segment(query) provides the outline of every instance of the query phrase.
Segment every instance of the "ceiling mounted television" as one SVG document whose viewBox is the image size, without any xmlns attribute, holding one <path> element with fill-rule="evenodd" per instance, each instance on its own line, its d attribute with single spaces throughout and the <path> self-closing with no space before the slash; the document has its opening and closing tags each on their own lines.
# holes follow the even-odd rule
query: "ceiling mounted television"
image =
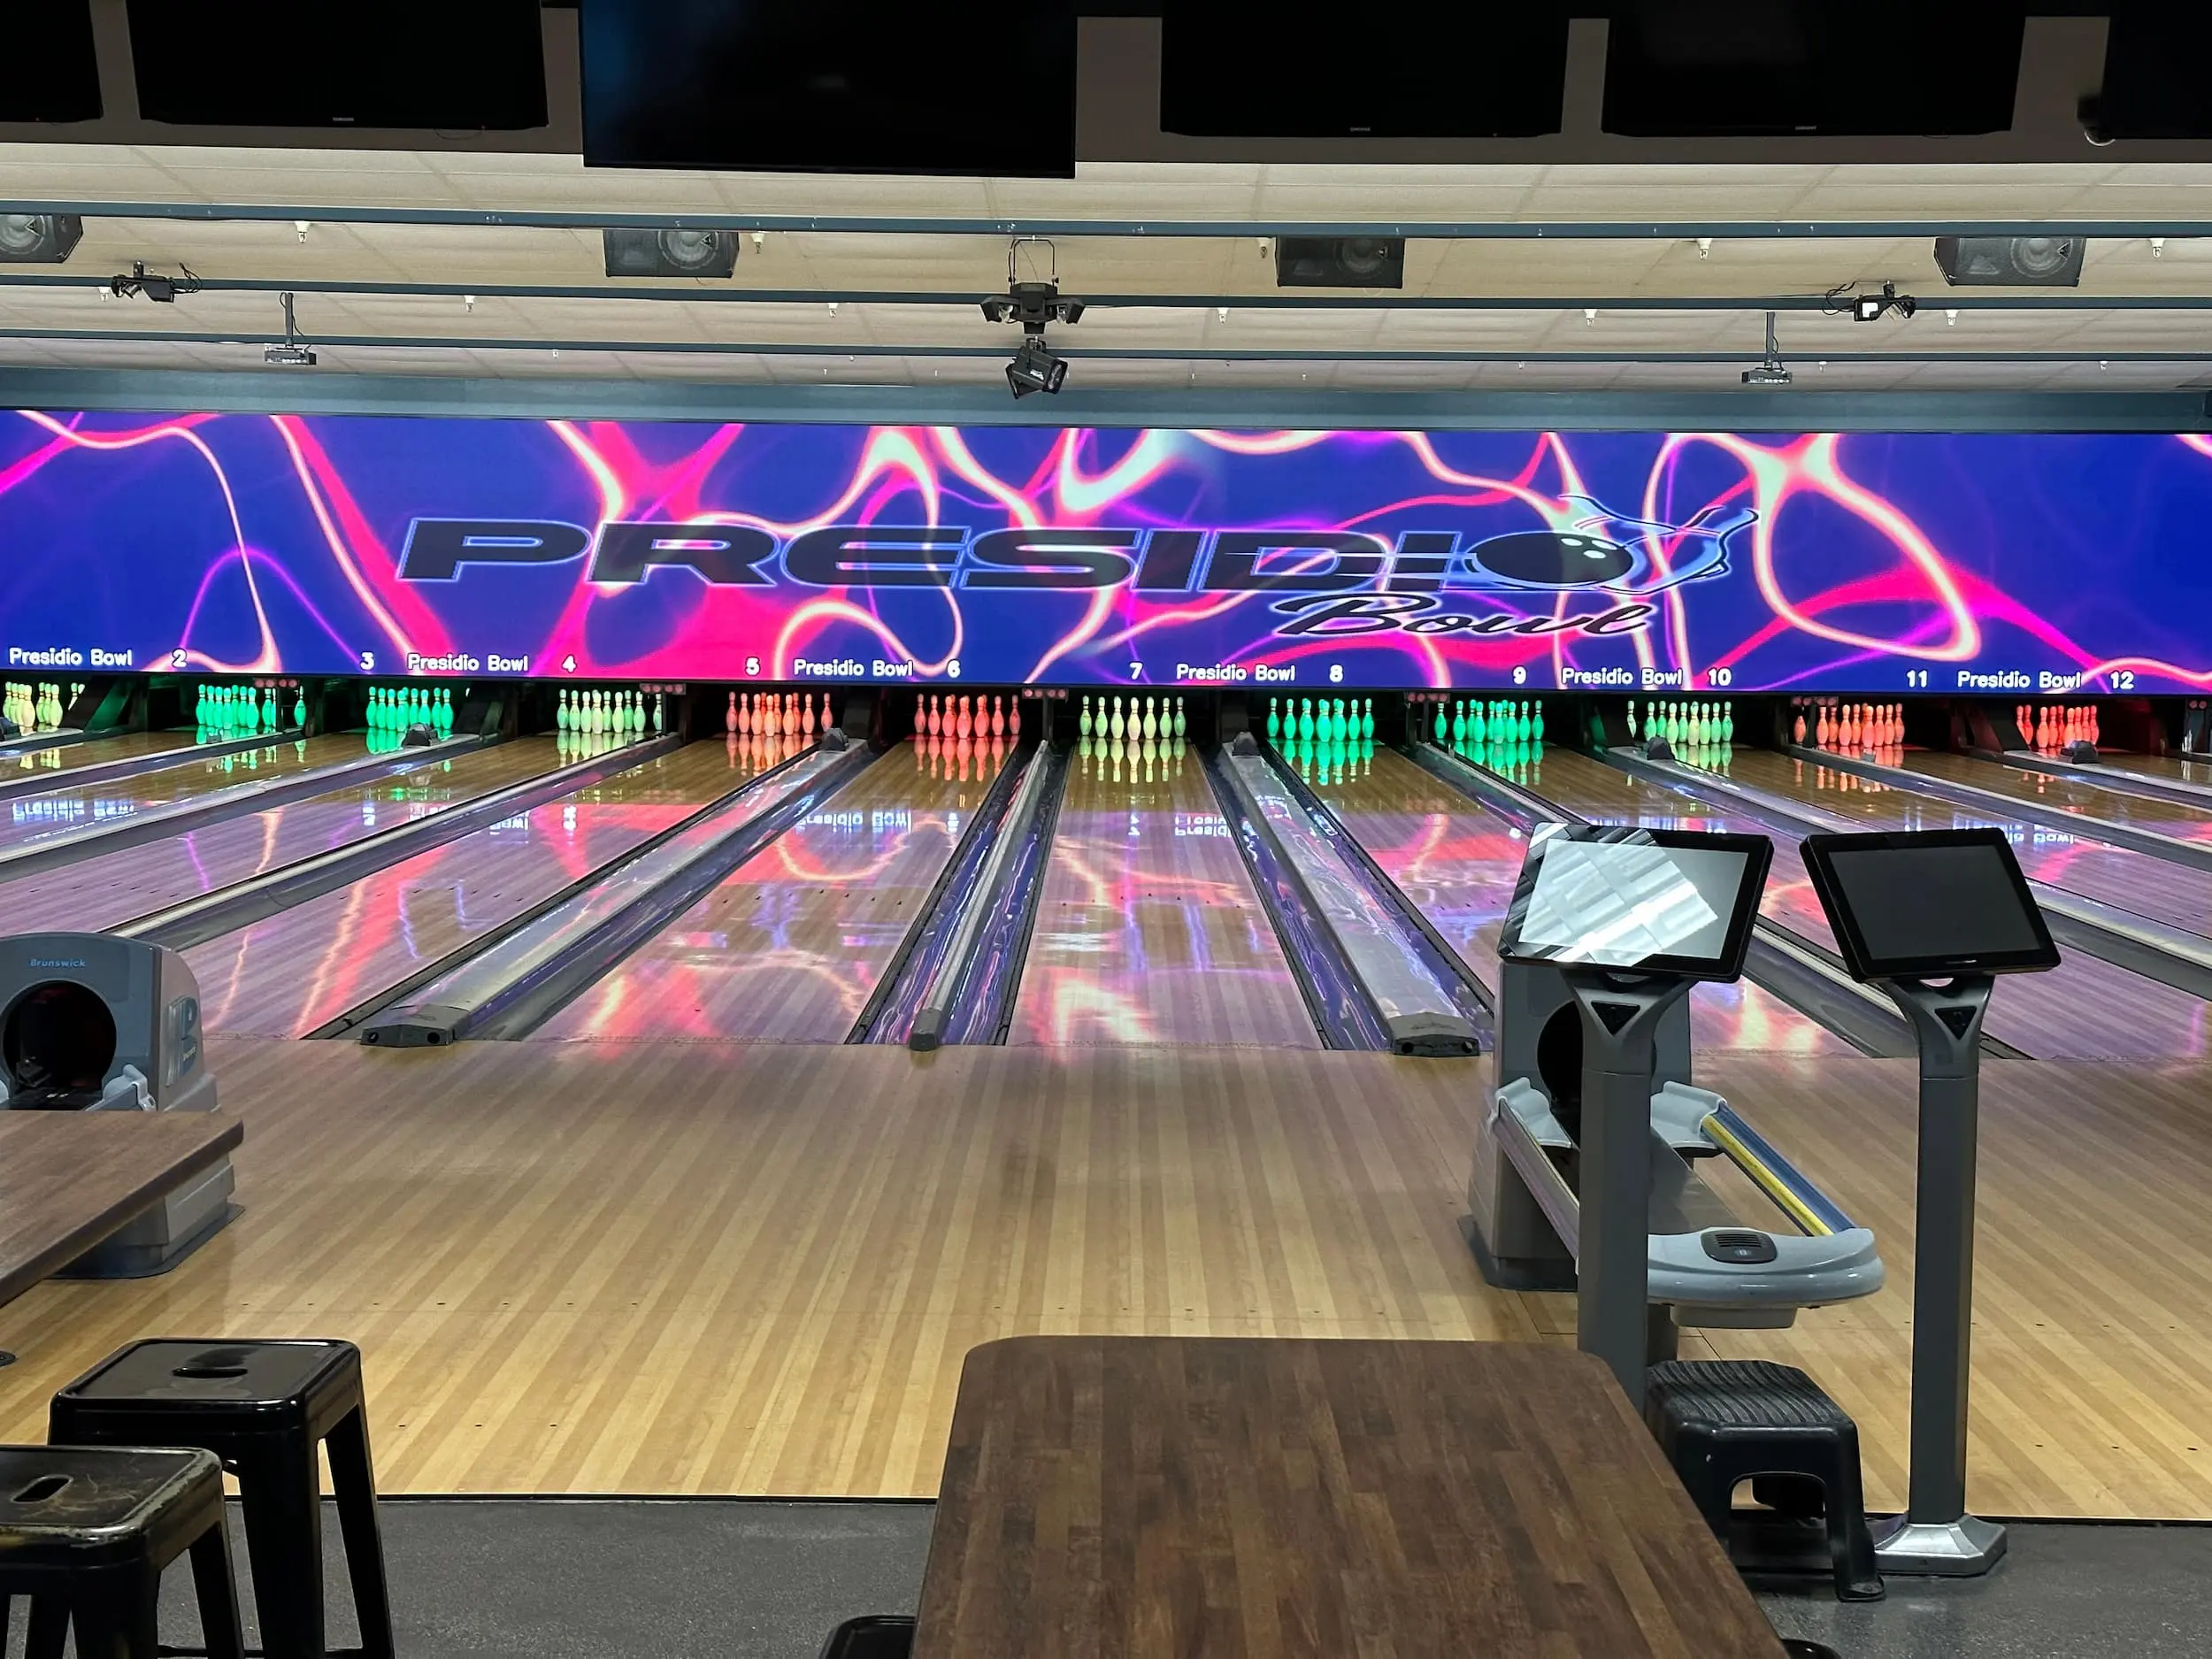
<svg viewBox="0 0 2212 1659">
<path fill-rule="evenodd" d="M 783 0 L 585 0 L 581 7 L 585 161 L 597 166 L 1052 177 L 1073 176 L 1076 44 L 1075 0 L 1005 6 L 965 0 L 856 0 L 841 6 Z"/>
<path fill-rule="evenodd" d="M 141 111 L 149 121 L 196 126 L 519 130 L 544 127 L 548 117 L 539 0 L 380 0 L 373 6 L 300 6 L 292 0 L 225 0 L 218 5 L 181 5 L 175 0 L 128 0 L 128 23 Z"/>
<path fill-rule="evenodd" d="M 1921 0 L 1896 19 L 1828 0 L 1618 0 L 1610 12 L 1601 127 L 1609 133 L 1638 136 L 1821 135 L 1967 135 L 2004 131 L 2011 126 L 2027 9 L 2026 0 Z"/>
<path fill-rule="evenodd" d="M 1561 130 L 1570 9 L 1562 0 L 1532 0 L 1508 7 L 1470 6 L 1465 0 L 1402 0 L 1381 18 L 1353 7 L 1317 7 L 1292 21 L 1273 0 L 1164 0 L 1163 15 L 1162 127 L 1194 136 L 1468 138 L 1547 134 Z"/>
</svg>

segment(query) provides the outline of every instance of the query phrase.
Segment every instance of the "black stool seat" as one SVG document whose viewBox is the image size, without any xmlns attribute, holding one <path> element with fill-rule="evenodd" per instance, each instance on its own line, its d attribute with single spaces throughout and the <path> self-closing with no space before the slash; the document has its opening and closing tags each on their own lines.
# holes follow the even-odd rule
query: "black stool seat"
<svg viewBox="0 0 2212 1659">
<path fill-rule="evenodd" d="M 326 1443 L 365 1654 L 374 1659 L 393 1659 L 394 1650 L 358 1349 L 350 1342 L 317 1340 L 162 1340 L 132 1343 L 58 1393 L 50 1407 L 50 1436 L 57 1444 L 183 1445 L 205 1448 L 238 1478 L 263 1647 L 269 1659 L 325 1659 L 319 1443 Z"/>
<path fill-rule="evenodd" d="M 1839 1600 L 1878 1600 L 1885 1594 L 1863 1509 L 1858 1439 L 1855 1422 L 1801 1370 L 1764 1361 L 1669 1361 L 1649 1368 L 1645 1418 L 1701 1511 L 1741 1566 L 1754 1571 L 1780 1563 L 1753 1558 L 1732 1536 L 1737 1523 L 1732 1497 L 1739 1483 L 1751 1479 L 1755 1498 L 1788 1516 L 1825 1515 L 1829 1558 Z"/>
<path fill-rule="evenodd" d="M 78 1653 L 115 1659 L 156 1659 L 159 1581 L 165 1566 L 189 1552 L 208 1652 L 215 1659 L 242 1659 L 243 1645 L 225 1525 L 222 1471 L 218 1458 L 204 1450 L 0 1446 L 0 1650 L 5 1649 L 8 1600 L 19 1594 L 34 1598 L 27 1651 L 32 1659 L 60 1659 L 67 1624 L 74 1620 Z"/>
<path fill-rule="evenodd" d="M 832 1632 L 818 1659 L 909 1659 L 916 1629 L 916 1619 L 908 1617 L 867 1616 L 844 1621 Z"/>
</svg>

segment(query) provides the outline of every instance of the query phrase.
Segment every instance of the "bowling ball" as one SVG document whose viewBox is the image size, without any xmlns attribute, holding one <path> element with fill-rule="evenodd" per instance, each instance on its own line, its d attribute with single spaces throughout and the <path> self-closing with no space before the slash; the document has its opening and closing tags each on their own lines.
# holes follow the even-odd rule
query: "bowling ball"
<svg viewBox="0 0 2212 1659">
<path fill-rule="evenodd" d="M 1617 580 L 1627 575 L 1635 565 L 1632 550 L 1606 538 L 1574 532 L 1526 531 L 1490 538 L 1477 544 L 1470 552 L 1476 565 L 1493 575 L 1517 582 L 1546 587 L 1586 587 Z"/>
</svg>

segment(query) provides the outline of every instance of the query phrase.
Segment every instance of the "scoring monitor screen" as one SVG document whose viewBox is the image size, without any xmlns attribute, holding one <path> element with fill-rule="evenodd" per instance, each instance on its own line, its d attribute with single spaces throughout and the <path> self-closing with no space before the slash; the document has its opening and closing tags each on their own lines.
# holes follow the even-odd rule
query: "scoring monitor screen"
<svg viewBox="0 0 2212 1659">
<path fill-rule="evenodd" d="M 1532 845 L 1508 918 L 1500 953 L 1509 959 L 1593 967 L 1684 973 L 1701 978 L 1733 978 L 1740 970 L 1742 955 L 1771 849 L 1760 837 L 1573 829 L 1541 833 Z"/>
<path fill-rule="evenodd" d="M 1966 972 L 2030 971 L 2056 965 L 2058 954 L 2002 832 L 1992 829 L 1808 838 L 1807 862 L 1853 970 L 1864 978 L 1906 978 Z"/>
</svg>

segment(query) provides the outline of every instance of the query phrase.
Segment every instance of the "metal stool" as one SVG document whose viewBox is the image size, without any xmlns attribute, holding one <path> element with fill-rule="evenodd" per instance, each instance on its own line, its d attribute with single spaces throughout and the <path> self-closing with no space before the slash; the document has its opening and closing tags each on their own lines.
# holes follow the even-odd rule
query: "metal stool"
<svg viewBox="0 0 2212 1659">
<path fill-rule="evenodd" d="M 1824 1511 L 1829 1563 L 1839 1600 L 1879 1600 L 1885 1594 L 1864 1514 L 1856 1425 L 1802 1371 L 1759 1361 L 1670 1361 L 1651 1367 L 1647 1374 L 1645 1420 L 1704 1517 L 1725 1546 L 1732 1543 L 1734 1487 L 1750 1479 L 1755 1497 L 1788 1517 L 1808 1519 Z M 1782 1563 L 1745 1559 L 1743 1550 L 1731 1549 L 1744 1571 L 1784 1570 Z"/>
<path fill-rule="evenodd" d="M 165 1444 L 196 1446 L 213 1453 L 239 1481 L 262 1647 L 269 1659 L 323 1659 L 326 1654 L 318 1442 L 326 1442 L 365 1655 L 371 1659 L 395 1659 L 358 1349 L 344 1340 L 154 1340 L 130 1344 L 55 1394 L 50 1407 L 50 1438 L 58 1444 Z"/>
<path fill-rule="evenodd" d="M 162 1571 L 188 1551 L 210 1659 L 242 1659 L 243 1643 L 224 1516 L 224 1490 L 220 1463 L 209 1451 L 67 1447 L 0 1447 L 0 1651 L 6 1646 L 8 1598 L 19 1594 L 33 1597 L 27 1653 L 33 1659 L 61 1659 L 67 1627 L 73 1619 L 79 1655 L 106 1659 L 154 1659 L 157 1652 L 157 1611 Z"/>
<path fill-rule="evenodd" d="M 865 1616 L 843 1622 L 832 1632 L 818 1659 L 909 1659 L 916 1629 L 916 1619 L 908 1617 Z"/>
</svg>

